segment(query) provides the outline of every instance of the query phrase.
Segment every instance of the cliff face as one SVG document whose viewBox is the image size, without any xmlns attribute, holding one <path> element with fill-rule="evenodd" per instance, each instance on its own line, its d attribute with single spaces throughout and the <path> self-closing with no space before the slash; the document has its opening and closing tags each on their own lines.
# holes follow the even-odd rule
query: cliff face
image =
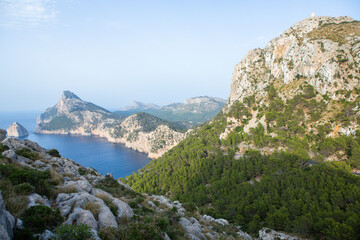
<svg viewBox="0 0 360 240">
<path fill-rule="evenodd" d="M 155 158 L 160 156 L 169 149 L 175 145 L 184 138 L 186 134 L 174 128 L 168 123 L 159 119 L 152 119 L 153 123 L 152 128 L 148 131 L 144 127 L 147 123 L 149 116 L 144 116 L 140 114 L 135 114 L 126 118 L 118 114 L 114 114 L 100 107 L 88 102 L 82 100 L 72 92 L 68 91 L 64 91 L 63 95 L 54 107 L 48 109 L 42 114 L 38 118 L 37 122 L 38 126 L 35 132 L 46 134 L 66 134 L 89 135 L 94 135 L 106 138 L 110 141 L 124 144 L 128 147 L 139 151 L 147 153 L 150 158 Z M 138 122 L 139 116 L 145 118 Z"/>
<path fill-rule="evenodd" d="M 348 17 L 313 17 L 297 23 L 278 37 L 270 41 L 264 49 L 256 49 L 249 52 L 235 68 L 232 78 L 230 96 L 223 110 L 227 117 L 227 126 L 220 138 L 225 139 L 236 129 L 243 131 L 248 134 L 255 136 L 256 127 L 263 128 L 267 139 L 263 144 L 241 143 L 239 146 L 241 154 L 249 148 L 256 148 L 262 151 L 271 152 L 276 148 L 288 148 L 283 144 L 295 136 L 305 140 L 314 148 L 308 149 L 311 157 L 322 147 L 316 142 L 320 139 L 316 135 L 328 137 L 337 137 L 342 135 L 354 135 L 359 128 L 360 70 L 360 22 Z M 329 160 L 337 160 L 346 158 L 337 156 L 333 155 L 323 154 Z"/>
<path fill-rule="evenodd" d="M 231 106 L 236 100 L 241 101 L 247 96 L 255 95 L 258 100 L 262 101 L 267 94 L 267 88 L 271 83 L 284 89 L 279 89 L 280 96 L 284 99 L 291 99 L 299 90 L 300 85 L 305 81 L 323 95 L 327 94 L 332 99 L 336 100 L 345 97 L 340 91 L 343 90 L 350 91 L 359 86 L 359 74 L 358 70 L 360 62 L 360 23 L 354 20 L 350 17 L 314 17 L 303 20 L 297 23 L 278 37 L 270 41 L 268 45 L 263 49 L 256 49 L 249 52 L 235 68 L 232 78 L 230 95 L 227 106 Z"/>
</svg>

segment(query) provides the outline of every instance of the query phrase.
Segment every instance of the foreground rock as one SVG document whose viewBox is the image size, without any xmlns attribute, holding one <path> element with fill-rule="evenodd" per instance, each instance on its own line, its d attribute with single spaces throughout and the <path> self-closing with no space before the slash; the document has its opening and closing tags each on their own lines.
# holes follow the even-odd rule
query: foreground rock
<svg viewBox="0 0 360 240">
<path fill-rule="evenodd" d="M 0 129 L 0 142 L 4 140 L 5 139 L 7 134 L 6 130 L 2 129 Z"/>
<path fill-rule="evenodd" d="M 0 191 L 0 239 L 3 240 L 9 240 L 13 238 L 13 229 L 15 225 L 15 218 L 7 211 L 6 211 L 3 198 Z"/>
<path fill-rule="evenodd" d="M 7 129 L 7 133 L 9 137 L 25 137 L 29 135 L 28 131 L 22 125 L 17 122 L 13 122 Z"/>
</svg>

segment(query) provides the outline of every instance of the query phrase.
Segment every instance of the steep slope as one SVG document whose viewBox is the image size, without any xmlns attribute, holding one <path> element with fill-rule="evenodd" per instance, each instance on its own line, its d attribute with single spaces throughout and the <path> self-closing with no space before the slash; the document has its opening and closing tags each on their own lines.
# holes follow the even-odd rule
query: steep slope
<svg viewBox="0 0 360 240">
<path fill-rule="evenodd" d="M 107 138 L 108 141 L 125 144 L 128 147 L 143 152 L 147 153 L 150 158 L 155 158 L 162 155 L 166 151 L 174 146 L 187 135 L 180 129 L 167 121 L 159 119 L 148 114 L 142 114 L 138 113 L 131 116 L 127 117 L 112 113 L 94 104 L 82 100 L 72 92 L 68 91 L 64 91 L 61 98 L 56 105 L 51 108 L 47 109 L 44 113 L 40 115 L 37 121 L 38 126 L 34 132 L 46 134 L 67 134 L 90 135 L 94 135 Z"/>
<path fill-rule="evenodd" d="M 184 103 L 175 103 L 171 104 L 161 107 L 156 107 L 146 103 L 146 105 L 136 102 L 137 104 L 133 108 L 121 111 L 115 112 L 123 115 L 132 114 L 136 112 L 144 112 L 149 113 L 155 116 L 168 121 L 176 123 L 181 126 L 185 126 L 189 128 L 199 125 L 209 120 L 219 113 L 221 109 L 224 105 L 226 101 L 220 98 L 211 97 L 207 96 L 200 96 L 202 97 L 197 97 L 186 99 Z"/>
<path fill-rule="evenodd" d="M 194 134 L 188 137 L 160 158 L 147 165 L 139 173 L 123 179 L 136 190 L 151 193 L 160 193 L 185 202 L 194 202 L 200 207 L 200 212 L 226 218 L 243 226 L 245 230 L 255 234 L 261 227 L 268 227 L 283 231 L 296 233 L 302 236 L 329 239 L 356 239 L 359 235 L 360 192 L 359 188 L 360 178 L 350 173 L 360 166 L 359 102 L 360 98 L 359 83 L 360 23 L 348 17 L 316 17 L 299 22 L 273 40 L 263 49 L 256 49 L 249 52 L 235 68 L 232 80 L 230 96 L 221 114 L 208 123 L 197 129 Z"/>
<path fill-rule="evenodd" d="M 108 173 L 105 177 L 92 168 L 87 168 L 69 159 L 62 157 L 56 149 L 46 150 L 34 142 L 12 138 L 7 138 L 0 143 L 0 233 L 1 239 L 91 239 L 95 240 L 104 239 L 122 239 L 126 240 L 143 239 L 240 239 L 247 234 L 239 230 L 238 226 L 229 223 L 224 219 L 216 219 L 206 215 L 200 215 L 194 206 L 183 204 L 178 201 L 171 201 L 163 196 L 136 193 L 130 187 L 115 179 Z"/>
</svg>

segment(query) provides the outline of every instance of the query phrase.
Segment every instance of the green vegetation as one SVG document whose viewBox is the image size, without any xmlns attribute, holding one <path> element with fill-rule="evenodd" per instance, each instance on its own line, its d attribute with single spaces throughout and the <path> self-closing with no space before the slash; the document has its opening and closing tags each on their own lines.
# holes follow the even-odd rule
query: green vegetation
<svg viewBox="0 0 360 240">
<path fill-rule="evenodd" d="M 360 22 L 358 21 L 354 21 L 350 22 L 345 22 L 337 24 L 324 24 L 307 34 L 307 38 L 308 37 L 312 39 L 328 39 L 338 43 L 341 45 L 346 43 L 346 37 L 351 36 L 359 36 L 360 34 Z"/>
<path fill-rule="evenodd" d="M 40 127 L 44 130 L 50 130 L 48 131 L 55 130 L 69 130 L 73 129 L 76 125 L 76 124 L 73 120 L 69 118 L 65 115 L 58 115 L 54 117 L 50 122 L 42 124 Z"/>
<path fill-rule="evenodd" d="M 312 86 L 304 84 L 301 88 L 303 92 L 284 102 L 278 95 L 274 86 L 268 86 L 268 105 L 259 105 L 251 95 L 242 102 L 235 102 L 227 114 L 220 115 L 210 124 L 203 125 L 194 134 L 181 142 L 162 157 L 151 162 L 136 174 L 127 177 L 124 181 L 132 186 L 135 190 L 152 194 L 163 194 L 180 201 L 193 208 L 195 203 L 201 213 L 224 218 L 242 226 L 244 230 L 254 234 L 262 227 L 268 227 L 277 230 L 296 233 L 302 236 L 329 239 L 352 239 L 360 233 L 359 215 L 360 211 L 360 179 L 350 173 L 351 167 L 360 167 L 360 133 L 348 136 L 340 135 L 334 138 L 327 137 L 337 123 L 341 125 L 359 121 L 352 111 L 359 99 L 349 102 L 345 101 L 339 102 L 334 112 L 327 111 L 326 99 L 322 99 Z M 266 146 L 273 149 L 282 148 L 285 150 L 265 155 L 253 150 L 247 150 L 245 154 L 234 156 L 239 149 L 239 142 L 263 150 Z M 222 140 L 218 138 L 225 129 L 227 117 L 235 118 L 240 124 Z M 265 126 L 260 123 L 248 132 L 244 133 L 244 127 L 250 120 L 256 110 L 258 119 L 265 115 Z M 324 158 L 330 156 L 336 157 L 342 161 L 324 163 Z M 336 115 L 336 123 L 328 119 Z M 309 152 L 313 155 L 311 160 Z"/>
<path fill-rule="evenodd" d="M 61 157 L 61 156 L 58 150 L 56 149 L 51 149 L 48 151 L 48 155 L 49 154 L 54 157 Z"/>
<path fill-rule="evenodd" d="M 24 227 L 35 233 L 41 233 L 46 229 L 52 229 L 52 228 L 57 226 L 63 222 L 64 220 L 60 213 L 59 209 L 56 209 L 55 211 L 50 208 L 46 206 L 33 206 L 26 210 L 22 216 L 24 225 Z"/>
<path fill-rule="evenodd" d="M 16 150 L 16 154 L 27 158 L 34 161 L 38 159 L 39 159 L 39 157 L 38 153 L 34 152 L 28 148 L 24 147 L 23 148 Z"/>
<path fill-rule="evenodd" d="M 142 128 L 143 131 L 148 132 L 154 131 L 159 125 L 165 125 L 172 129 L 176 131 L 180 131 L 185 129 L 184 128 L 175 124 L 169 122 L 165 120 L 163 120 L 150 114 L 142 112 L 136 114 L 136 119 L 139 123 L 139 124 Z"/>
<path fill-rule="evenodd" d="M 51 240 L 87 240 L 94 239 L 93 234 L 90 227 L 85 224 L 79 224 L 75 226 L 71 225 L 62 224 L 56 228 L 55 235 Z"/>
</svg>

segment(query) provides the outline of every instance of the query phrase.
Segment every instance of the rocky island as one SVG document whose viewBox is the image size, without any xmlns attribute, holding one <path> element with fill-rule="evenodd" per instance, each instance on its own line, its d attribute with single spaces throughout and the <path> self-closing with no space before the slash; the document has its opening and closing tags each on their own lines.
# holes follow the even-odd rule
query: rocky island
<svg viewBox="0 0 360 240">
<path fill-rule="evenodd" d="M 28 131 L 22 125 L 17 122 L 13 122 L 7 129 L 7 133 L 9 137 L 19 137 L 17 138 L 25 137 L 29 135 Z"/>
</svg>

